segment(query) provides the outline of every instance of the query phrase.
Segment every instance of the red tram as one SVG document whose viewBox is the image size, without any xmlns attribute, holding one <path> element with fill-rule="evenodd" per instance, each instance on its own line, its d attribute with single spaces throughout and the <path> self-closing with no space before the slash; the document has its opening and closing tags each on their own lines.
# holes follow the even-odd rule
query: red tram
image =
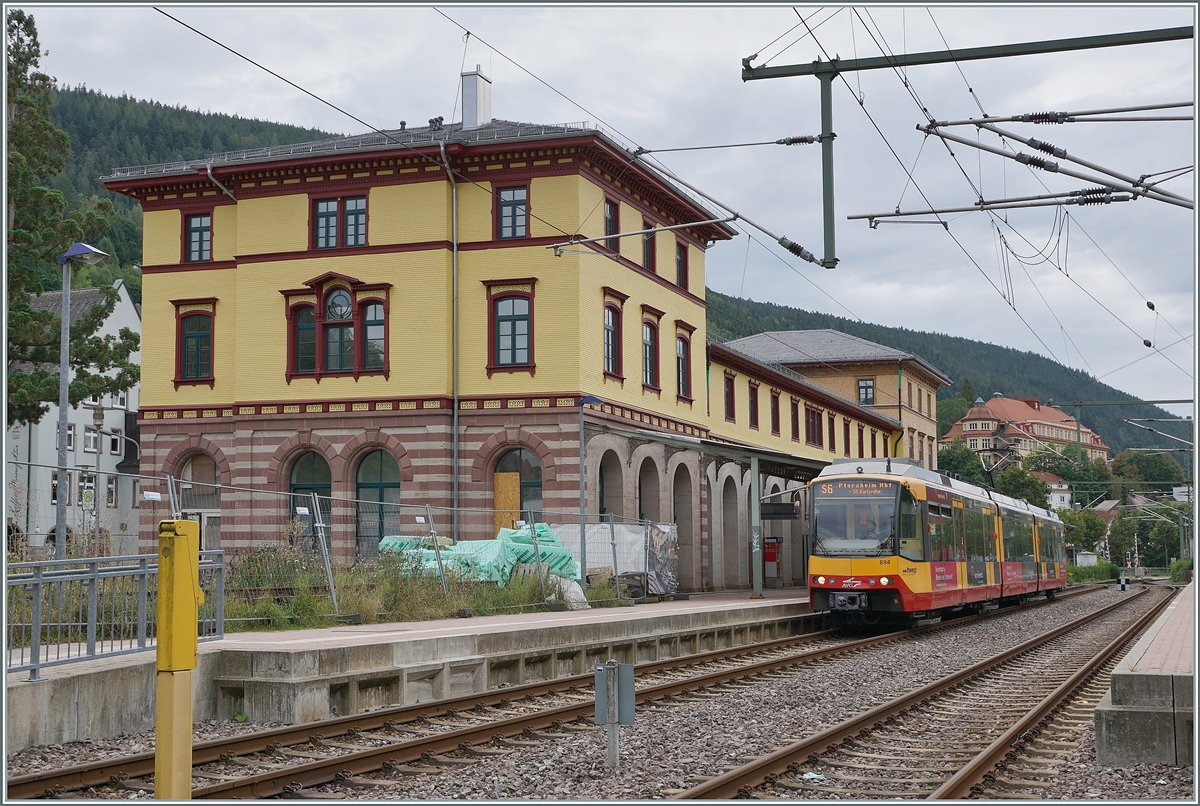
<svg viewBox="0 0 1200 806">
<path fill-rule="evenodd" d="M 841 459 L 825 468 L 809 485 L 810 539 L 809 583 L 813 611 L 828 610 L 845 623 L 875 623 L 882 620 L 924 624 L 939 622 L 944 615 L 964 610 L 986 610 L 1039 595 L 1050 597 L 1066 585 L 1066 560 L 1063 523 L 1055 513 L 927 469 L 903 459 Z"/>
</svg>

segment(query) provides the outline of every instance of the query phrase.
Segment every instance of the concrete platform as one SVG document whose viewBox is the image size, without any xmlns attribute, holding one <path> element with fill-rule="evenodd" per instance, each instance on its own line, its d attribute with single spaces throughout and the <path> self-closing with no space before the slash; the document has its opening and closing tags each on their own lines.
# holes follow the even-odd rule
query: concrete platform
<svg viewBox="0 0 1200 806">
<path fill-rule="evenodd" d="M 692 595 L 690 599 L 576 611 L 531 613 L 433 621 L 339 626 L 325 629 L 228 634 L 223 640 L 201 644 L 195 677 L 194 718 L 198 721 L 246 714 L 251 722 L 297 723 L 583 673 L 602 661 L 639 662 L 681 656 L 818 630 L 824 617 L 811 615 L 806 589 L 765 590 L 763 599 L 751 599 L 748 592 Z M 43 679 L 31 682 L 16 674 L 7 676 L 6 754 L 32 746 L 151 730 L 154 724 L 155 652 L 146 652 L 43 669 Z"/>
<path fill-rule="evenodd" d="M 1193 715 L 1195 640 L 1195 582 L 1189 584 L 1113 671 L 1109 691 L 1095 709 L 1097 763 L 1106 766 L 1126 766 L 1163 763 L 1181 765 L 1193 765 Z"/>
</svg>

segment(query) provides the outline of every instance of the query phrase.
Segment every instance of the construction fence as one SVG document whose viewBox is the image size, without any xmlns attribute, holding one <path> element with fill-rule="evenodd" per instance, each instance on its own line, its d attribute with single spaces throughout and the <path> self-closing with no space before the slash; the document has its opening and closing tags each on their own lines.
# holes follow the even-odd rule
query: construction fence
<svg viewBox="0 0 1200 806">
<path fill-rule="evenodd" d="M 616 595 L 635 597 L 672 594 L 677 591 L 676 525 L 587 512 L 582 519 L 578 510 L 457 508 L 399 501 L 399 488 L 379 489 L 373 500 L 332 497 L 319 484 L 295 485 L 286 492 L 208 483 L 191 479 L 96 472 L 82 467 L 68 472 L 66 548 L 60 553 L 54 531 L 58 468 L 9 460 L 6 464 L 8 487 L 8 555 L 10 562 L 133 555 L 154 550 L 159 520 L 179 517 L 200 523 L 201 550 L 224 552 L 226 598 L 250 601 L 266 596 L 281 597 L 302 584 L 337 603 L 331 567 L 377 563 L 384 538 L 442 538 L 441 542 L 495 540 L 500 532 L 543 523 L 579 564 L 581 583 L 616 578 Z"/>
</svg>

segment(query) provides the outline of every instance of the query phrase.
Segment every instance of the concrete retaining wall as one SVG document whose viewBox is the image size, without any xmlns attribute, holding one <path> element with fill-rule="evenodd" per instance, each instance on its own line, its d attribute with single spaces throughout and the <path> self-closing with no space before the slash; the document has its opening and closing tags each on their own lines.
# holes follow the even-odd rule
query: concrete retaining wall
<svg viewBox="0 0 1200 806">
<path fill-rule="evenodd" d="M 201 644 L 193 698 L 195 720 L 228 719 L 242 712 L 253 722 L 294 724 L 396 705 L 418 703 L 519 684 L 580 674 L 609 659 L 634 663 L 688 655 L 815 631 L 823 626 L 822 614 L 800 613 L 801 605 L 789 604 L 552 627 L 293 651 L 222 649 L 219 642 Z M 152 730 L 154 726 L 155 654 L 147 652 L 43 670 L 44 679 L 35 682 L 7 679 L 7 754 L 33 746 Z"/>
</svg>

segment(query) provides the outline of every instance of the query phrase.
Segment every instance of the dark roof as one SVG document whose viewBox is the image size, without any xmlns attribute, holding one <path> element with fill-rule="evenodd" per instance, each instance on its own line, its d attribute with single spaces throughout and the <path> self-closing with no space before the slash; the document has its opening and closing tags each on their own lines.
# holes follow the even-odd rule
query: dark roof
<svg viewBox="0 0 1200 806">
<path fill-rule="evenodd" d="M 945 385 L 952 385 L 952 380 L 919 356 L 831 329 L 776 331 L 757 334 L 733 341 L 728 345 L 765 361 L 791 366 L 841 363 L 861 363 L 914 361 Z"/>
<path fill-rule="evenodd" d="M 102 289 L 96 288 L 71 289 L 70 300 L 70 319 L 72 323 L 79 321 L 94 305 L 102 303 L 104 299 Z M 50 291 L 31 297 L 30 306 L 33 310 L 42 311 L 49 311 L 57 315 L 61 313 L 62 297 L 62 291 Z"/>
</svg>

